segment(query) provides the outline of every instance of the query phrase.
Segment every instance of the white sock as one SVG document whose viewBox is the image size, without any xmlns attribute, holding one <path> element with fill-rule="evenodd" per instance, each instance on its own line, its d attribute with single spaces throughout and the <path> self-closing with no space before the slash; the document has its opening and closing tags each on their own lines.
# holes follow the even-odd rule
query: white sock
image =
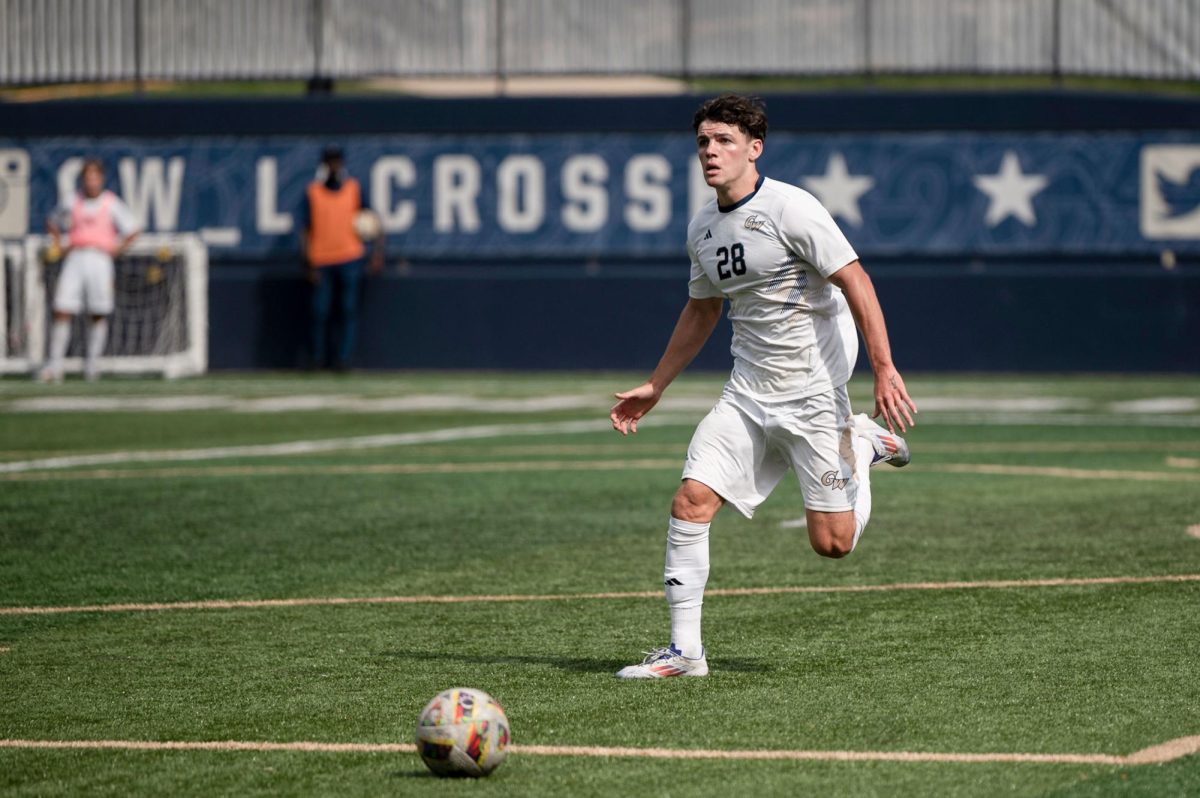
<svg viewBox="0 0 1200 798">
<path fill-rule="evenodd" d="M 88 377 L 95 377 L 98 373 L 97 359 L 102 355 L 106 341 L 108 329 L 108 323 L 106 317 L 92 323 L 89 331 L 86 350 L 85 373 Z"/>
<path fill-rule="evenodd" d="M 870 442 L 861 437 L 854 436 L 853 445 L 856 460 L 855 469 L 856 496 L 854 501 L 855 531 L 851 551 L 856 546 L 870 518 L 872 503 L 870 480 L 870 465 L 875 455 L 874 449 Z"/>
<path fill-rule="evenodd" d="M 50 355 L 46 365 L 48 369 L 57 374 L 61 374 L 63 367 L 63 361 L 69 344 L 71 331 L 71 324 L 70 320 L 62 321 L 56 320 L 52 325 L 50 341 Z"/>
<path fill-rule="evenodd" d="M 672 645 L 686 657 L 695 658 L 702 656 L 704 651 L 701 639 L 701 615 L 704 589 L 709 575 L 709 523 L 698 524 L 671 517 L 668 529 L 664 575 L 665 590 L 671 617 Z"/>
</svg>

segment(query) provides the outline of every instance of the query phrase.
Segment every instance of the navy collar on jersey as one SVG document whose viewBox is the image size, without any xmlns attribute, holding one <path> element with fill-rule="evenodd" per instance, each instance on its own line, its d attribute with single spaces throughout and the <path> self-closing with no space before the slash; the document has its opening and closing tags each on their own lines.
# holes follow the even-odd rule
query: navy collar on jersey
<svg viewBox="0 0 1200 798">
<path fill-rule="evenodd" d="M 718 210 L 722 213 L 728 213 L 744 205 L 753 198 L 764 183 L 765 176 L 760 175 L 755 185 L 754 191 L 735 203 L 729 206 L 723 206 L 718 203 Z"/>
</svg>

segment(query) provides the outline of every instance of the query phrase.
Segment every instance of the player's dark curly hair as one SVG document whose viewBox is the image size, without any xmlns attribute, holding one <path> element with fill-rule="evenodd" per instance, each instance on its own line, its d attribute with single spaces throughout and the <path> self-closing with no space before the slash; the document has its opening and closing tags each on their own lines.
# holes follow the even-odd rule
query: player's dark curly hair
<svg viewBox="0 0 1200 798">
<path fill-rule="evenodd" d="M 706 101 L 696 112 L 693 119 L 693 129 L 698 131 L 700 124 L 705 121 L 720 122 L 736 126 L 753 139 L 765 140 L 768 127 L 764 101 L 760 98 L 731 94 L 725 94 Z"/>
</svg>

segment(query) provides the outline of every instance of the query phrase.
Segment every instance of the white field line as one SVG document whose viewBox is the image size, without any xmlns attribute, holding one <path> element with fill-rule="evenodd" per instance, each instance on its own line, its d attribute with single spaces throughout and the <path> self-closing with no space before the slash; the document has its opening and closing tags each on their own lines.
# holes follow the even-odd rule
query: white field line
<svg viewBox="0 0 1200 798">
<path fill-rule="evenodd" d="M 307 466 L 235 466 L 183 467 L 156 469 L 101 469 L 81 471 L 0 474 L 0 481 L 63 481 L 81 479 L 143 479 L 195 477 L 310 475 L 388 475 L 469 474 L 520 472 L 562 471 L 662 470 L 670 468 L 678 470 L 682 468 L 682 460 L 672 459 L 610 460 L 590 461 L 581 460 L 569 461 L 558 460 L 407 464 L 315 465 Z"/>
<path fill-rule="evenodd" d="M 1087 414 L 987 413 L 937 413 L 921 416 L 921 421 L 926 424 L 949 425 L 1083 427 L 1113 427 L 1134 428 L 1138 427 L 1171 428 L 1200 428 L 1200 415 L 1173 416 L 1169 415 L 1115 415 Z"/>
<path fill-rule="evenodd" d="M 169 450 L 121 451 L 0 463 L 0 474 L 128 463 L 181 462 L 219 459 L 282 456 L 340 451 L 354 451 L 432 443 L 482 439 L 507 436 L 524 436 L 596 432 L 612 428 L 606 418 L 593 420 L 471 426 L 414 432 L 287 442 L 282 443 Z"/>
<path fill-rule="evenodd" d="M 1077 479 L 1090 479 L 1134 481 L 1200 482 L 1200 474 L 1173 472 L 1139 471 L 1100 469 L 1078 469 L 1058 467 L 1014 466 L 995 464 L 944 464 L 938 465 L 919 466 L 917 470 L 950 473 L 964 473 L 1011 476 L 1038 476 Z"/>
<path fill-rule="evenodd" d="M 1167 467 L 1194 469 L 1200 468 L 1200 458 L 1193 458 L 1173 456 L 1166 456 L 1166 463 Z"/>
<path fill-rule="evenodd" d="M 508 749 L 513 755 L 697 760 L 818 761 L 856 762 L 1017 763 L 1128 766 L 1166 763 L 1200 752 L 1200 735 L 1178 738 L 1125 755 L 1075 753 L 873 751 L 821 750 L 730 750 L 547 745 L 513 745 Z M 170 751 L 225 751 L 335 753 L 415 753 L 415 745 L 406 743 L 364 743 L 236 741 L 46 740 L 0 739 L 0 748 L 21 749 Z"/>
<path fill-rule="evenodd" d="M 1200 539 L 1200 524 L 1196 524 L 1188 527 L 1187 532 L 1188 535 L 1194 538 Z"/>
<path fill-rule="evenodd" d="M 190 610 L 216 610 L 361 605 L 503 603 L 641 599 L 662 599 L 662 590 L 585 593 L 541 594 L 420 595 L 365 597 L 306 597 L 271 599 L 205 600 L 176 602 L 46 606 L 24 606 L 0 607 L 0 615 L 38 615 L 80 613 L 149 612 Z M 826 594 L 987 589 L 1022 589 L 1026 588 L 1127 585 L 1200 582 L 1200 574 L 1167 575 L 934 582 L 920 582 L 867 585 L 790 586 L 733 588 L 715 588 L 706 590 L 706 597 L 722 597 L 803 594 Z"/>
<path fill-rule="evenodd" d="M 4 464 L 0 464 L 0 481 L 57 481 L 91 479 L 152 479 L 161 478 L 300 475 L 364 475 L 477 474 L 488 473 L 554 471 L 664 470 L 681 468 L 680 459 L 646 459 L 624 460 L 582 460 L 574 461 L 552 460 L 440 463 L 317 465 L 256 465 L 179 467 L 156 469 L 101 469 L 62 471 L 34 470 L 5 473 Z M 1200 473 L 1094 469 L 986 464 L 915 465 L 913 472 L 969 473 L 1002 476 L 1031 476 L 1074 479 L 1149 482 L 1200 482 Z"/>
</svg>

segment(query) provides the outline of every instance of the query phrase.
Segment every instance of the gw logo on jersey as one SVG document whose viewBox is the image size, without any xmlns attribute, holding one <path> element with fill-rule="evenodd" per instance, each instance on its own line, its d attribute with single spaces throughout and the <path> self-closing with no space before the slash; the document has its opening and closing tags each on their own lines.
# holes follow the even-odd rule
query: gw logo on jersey
<svg viewBox="0 0 1200 798">
<path fill-rule="evenodd" d="M 761 231 L 766 224 L 768 220 L 758 218 L 756 214 L 752 214 L 746 218 L 744 225 L 746 229 L 754 231 Z"/>
<path fill-rule="evenodd" d="M 1140 224 L 1142 236 L 1149 239 L 1200 239 L 1200 145 L 1154 145 L 1144 147 L 1141 152 L 1140 199 Z"/>
</svg>

